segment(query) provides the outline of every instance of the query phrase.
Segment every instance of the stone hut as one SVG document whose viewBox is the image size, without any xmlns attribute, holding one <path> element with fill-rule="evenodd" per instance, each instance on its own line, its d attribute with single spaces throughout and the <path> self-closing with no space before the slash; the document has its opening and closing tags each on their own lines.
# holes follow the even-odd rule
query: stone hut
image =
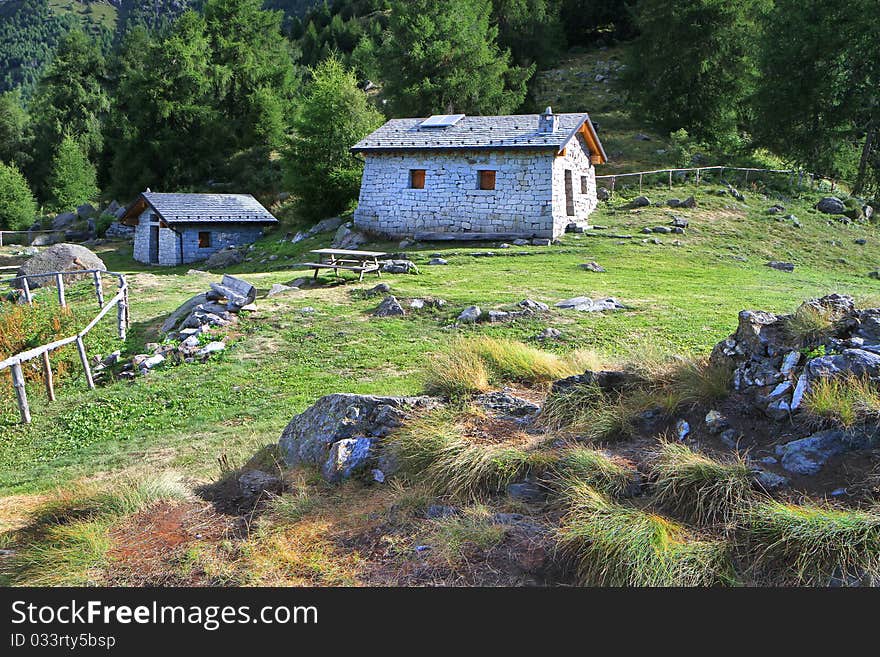
<svg viewBox="0 0 880 657">
<path fill-rule="evenodd" d="M 449 115 L 391 120 L 350 149 L 366 158 L 359 201 L 353 220 L 359 228 L 379 234 L 420 239 L 500 239 L 542 237 L 551 239 L 563 233 L 569 224 L 588 225 L 588 216 L 597 206 L 595 166 L 606 162 L 606 155 L 588 113 L 554 114 L 549 106 L 541 115 L 477 116 Z"/>
<path fill-rule="evenodd" d="M 158 193 L 147 190 L 128 208 L 121 221 L 135 228 L 134 243 L 134 258 L 142 263 L 173 266 L 205 260 L 215 252 L 228 247 L 250 244 L 260 238 L 265 227 L 277 224 L 277 219 L 250 194 L 212 194 Z"/>
</svg>

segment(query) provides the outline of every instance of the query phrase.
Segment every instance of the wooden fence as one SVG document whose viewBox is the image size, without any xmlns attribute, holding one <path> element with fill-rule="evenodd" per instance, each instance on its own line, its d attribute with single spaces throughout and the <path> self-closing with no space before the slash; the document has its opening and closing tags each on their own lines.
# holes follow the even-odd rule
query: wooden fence
<svg viewBox="0 0 880 657">
<path fill-rule="evenodd" d="M 28 242 L 23 246 L 31 246 L 34 236 L 45 234 L 59 234 L 63 236 L 66 230 L 62 229 L 60 230 L 40 230 L 18 231 L 0 231 L 0 247 L 4 246 L 4 243 L 8 245 L 10 244 L 9 237 L 21 235 L 26 236 Z"/>
<path fill-rule="evenodd" d="M 668 176 L 668 188 L 672 189 L 675 176 L 687 178 L 693 172 L 693 179 L 697 185 L 706 180 L 706 172 L 717 173 L 717 180 L 722 181 L 725 171 L 742 173 L 743 184 L 747 186 L 750 174 L 755 179 L 760 174 L 784 175 L 789 177 L 789 187 L 802 187 L 805 176 L 809 178 L 811 188 L 823 179 L 815 174 L 805 172 L 801 170 L 748 168 L 744 167 L 733 167 L 718 165 L 702 167 L 663 169 L 596 176 L 596 181 L 609 181 L 608 189 L 613 196 L 619 178 L 625 178 L 638 177 L 639 192 L 641 193 L 645 176 Z M 835 187 L 835 180 L 830 180 L 832 193 Z"/>
<path fill-rule="evenodd" d="M 15 277 L 4 281 L 14 286 L 18 282 L 27 304 L 34 304 L 29 279 L 54 278 L 57 288 L 57 297 L 61 307 L 67 306 L 64 276 L 69 275 L 91 275 L 93 279 L 95 294 L 99 310 L 98 314 L 77 334 L 16 354 L 0 362 L 0 371 L 10 369 L 14 389 L 22 423 L 27 424 L 31 422 L 31 415 L 26 390 L 22 363 L 41 357 L 47 395 L 50 401 L 55 401 L 54 383 L 49 354 L 54 351 L 70 344 L 76 344 L 88 387 L 93 390 L 95 386 L 84 342 L 85 337 L 115 305 L 117 312 L 117 328 L 119 340 L 124 340 L 130 324 L 128 293 L 129 289 L 124 274 L 99 270 L 78 270 Z M 102 276 L 114 277 L 118 284 L 118 291 L 109 301 L 105 301 Z"/>
</svg>

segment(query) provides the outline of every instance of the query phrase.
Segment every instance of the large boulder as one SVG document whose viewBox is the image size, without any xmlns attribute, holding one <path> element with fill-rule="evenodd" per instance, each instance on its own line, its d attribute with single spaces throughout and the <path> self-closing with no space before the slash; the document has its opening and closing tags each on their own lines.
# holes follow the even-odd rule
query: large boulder
<svg viewBox="0 0 880 657">
<path fill-rule="evenodd" d="M 318 466 L 330 482 L 351 476 L 365 469 L 377 459 L 377 441 L 386 436 L 414 412 L 433 407 L 437 402 L 429 397 L 384 397 L 346 393 L 337 393 L 323 396 L 312 406 L 293 418 L 281 435 L 279 445 L 284 462 L 290 466 L 305 464 Z"/>
<path fill-rule="evenodd" d="M 105 237 L 109 239 L 131 239 L 134 237 L 135 229 L 134 227 L 123 224 L 115 220 L 105 231 Z"/>
<path fill-rule="evenodd" d="M 858 431 L 847 431 L 836 429 L 831 429 L 815 433 L 810 436 L 789 442 L 776 448 L 776 454 L 780 459 L 783 468 L 792 473 L 802 475 L 814 475 L 819 472 L 829 459 L 848 451 L 865 448 L 872 444 L 874 437 L 864 432 Z"/>
<path fill-rule="evenodd" d="M 816 209 L 821 212 L 826 214 L 839 215 L 844 214 L 846 210 L 846 207 L 843 201 L 835 197 L 823 197 L 816 205 Z"/>
<path fill-rule="evenodd" d="M 31 289 L 43 286 L 53 286 L 57 283 L 54 278 L 31 278 L 32 275 L 56 272 L 74 272 L 78 270 L 99 270 L 106 271 L 106 265 L 95 253 L 80 245 L 62 243 L 49 247 L 37 255 L 30 258 L 18 269 L 17 276 L 26 276 Z M 71 274 L 64 277 L 66 284 L 92 275 Z"/>
<path fill-rule="evenodd" d="M 227 248 L 216 252 L 207 259 L 204 264 L 205 269 L 212 270 L 220 270 L 240 264 L 245 261 L 245 256 L 241 250 L 236 248 Z"/>
<path fill-rule="evenodd" d="M 355 229 L 353 223 L 349 222 L 340 226 L 336 233 L 332 244 L 333 248 L 344 249 L 356 249 L 369 241 L 367 236 Z"/>
<path fill-rule="evenodd" d="M 52 221 L 52 230 L 61 230 L 66 229 L 73 225 L 77 219 L 77 215 L 71 212 L 58 214 Z"/>
</svg>

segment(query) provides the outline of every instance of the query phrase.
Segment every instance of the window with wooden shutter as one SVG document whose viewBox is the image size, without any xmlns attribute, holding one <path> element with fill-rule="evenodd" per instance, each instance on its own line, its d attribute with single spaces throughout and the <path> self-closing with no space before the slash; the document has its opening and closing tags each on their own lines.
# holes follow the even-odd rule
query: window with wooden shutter
<svg viewBox="0 0 880 657">
<path fill-rule="evenodd" d="M 479 190 L 494 190 L 496 183 L 496 171 L 492 170 L 479 170 Z"/>
<path fill-rule="evenodd" d="M 425 189 L 425 184 L 426 170 L 422 169 L 411 169 L 410 172 L 410 187 L 413 189 Z"/>
<path fill-rule="evenodd" d="M 203 231 L 198 233 L 198 244 L 199 248 L 209 248 L 211 245 L 211 233 L 207 231 Z"/>
</svg>

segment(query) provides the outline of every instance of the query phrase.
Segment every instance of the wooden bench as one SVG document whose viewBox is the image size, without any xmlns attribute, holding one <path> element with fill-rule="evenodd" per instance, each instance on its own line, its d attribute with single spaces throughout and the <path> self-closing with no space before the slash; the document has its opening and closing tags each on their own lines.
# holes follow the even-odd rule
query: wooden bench
<svg viewBox="0 0 880 657">
<path fill-rule="evenodd" d="M 228 305 L 234 306 L 238 308 L 242 308 L 253 303 L 256 298 L 256 288 L 252 285 L 242 279 L 232 276 L 224 274 L 221 283 L 210 283 L 211 289 L 216 293 L 227 300 Z"/>
</svg>

